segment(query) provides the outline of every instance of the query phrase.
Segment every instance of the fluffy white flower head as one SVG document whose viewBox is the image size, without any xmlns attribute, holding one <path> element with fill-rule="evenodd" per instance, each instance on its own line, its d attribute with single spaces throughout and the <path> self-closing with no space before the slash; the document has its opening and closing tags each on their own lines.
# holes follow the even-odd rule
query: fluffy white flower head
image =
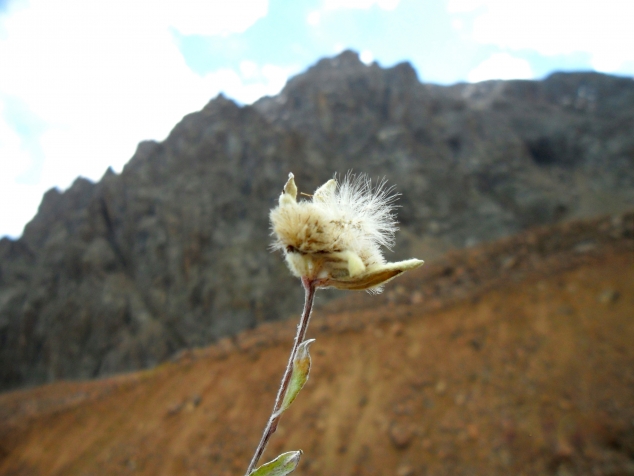
<svg viewBox="0 0 634 476">
<path fill-rule="evenodd" d="M 381 285 L 408 270 L 416 268 L 423 264 L 422 260 L 413 259 L 395 263 L 386 263 L 382 253 L 382 247 L 391 248 L 397 228 L 393 211 L 396 195 L 381 181 L 375 188 L 365 175 L 356 176 L 348 174 L 340 185 L 334 178 L 317 189 L 310 200 L 297 201 L 297 190 L 292 173 L 289 178 L 280 197 L 278 206 L 271 211 L 270 216 L 273 232 L 276 238 L 272 248 L 283 250 L 289 268 L 296 276 L 314 280 L 319 287 L 334 287 L 342 289 L 381 291 Z"/>
</svg>

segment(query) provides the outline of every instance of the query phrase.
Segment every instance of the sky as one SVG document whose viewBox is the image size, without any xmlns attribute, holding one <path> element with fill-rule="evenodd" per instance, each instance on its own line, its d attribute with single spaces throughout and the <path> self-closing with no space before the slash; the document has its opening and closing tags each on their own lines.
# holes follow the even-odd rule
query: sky
<svg viewBox="0 0 634 476">
<path fill-rule="evenodd" d="M 35 215 L 43 193 L 51 188 L 67 189 L 79 175 L 97 182 L 110 166 L 119 173 L 143 140 L 163 140 L 184 115 L 199 110 L 219 92 L 241 104 L 250 104 L 262 96 L 278 94 L 289 77 L 302 72 L 321 58 L 333 56 L 346 49 L 357 50 L 362 61 L 387 67 L 408 60 L 415 68 L 421 81 L 443 84 L 501 79 L 540 79 L 555 71 L 591 70 L 630 77 L 634 76 L 633 0 L 178 0 L 108 0 L 0 0 L 0 236 L 20 237 L 25 224 Z"/>
</svg>

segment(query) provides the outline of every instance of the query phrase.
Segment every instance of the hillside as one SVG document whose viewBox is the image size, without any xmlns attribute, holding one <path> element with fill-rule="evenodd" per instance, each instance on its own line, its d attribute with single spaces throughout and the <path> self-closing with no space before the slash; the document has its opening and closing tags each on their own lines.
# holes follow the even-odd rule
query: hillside
<svg viewBox="0 0 634 476">
<path fill-rule="evenodd" d="M 555 74 L 541 81 L 499 81 L 443 87 L 422 83 L 407 62 L 390 68 L 362 64 L 356 54 L 349 51 L 322 61 L 289 81 L 280 94 L 243 108 L 220 96 L 212 100 L 200 111 L 184 117 L 164 142 L 143 142 L 120 175 L 109 170 L 97 184 L 79 178 L 67 192 L 47 191 L 36 216 L 26 227 L 20 240 L 0 239 L 0 390 L 62 379 L 87 379 L 156 365 L 183 349 L 202 346 L 265 322 L 288 318 L 300 307 L 301 292 L 287 292 L 296 285 L 279 256 L 269 252 L 268 214 L 290 170 L 295 173 L 301 192 L 310 193 L 337 172 L 356 171 L 387 178 L 400 194 L 398 241 L 390 261 L 412 256 L 429 260 L 446 252 L 514 234 L 532 227 L 632 209 L 634 199 L 634 80 L 592 73 Z M 324 293 L 322 302 L 337 295 Z"/>
<path fill-rule="evenodd" d="M 517 236 L 467 250 L 456 251 L 390 285 L 383 296 L 352 295 L 318 309 L 311 327 L 313 368 L 309 382 L 284 418 L 268 454 L 300 448 L 305 452 L 297 474 L 362 475 L 545 475 L 629 475 L 634 471 L 634 320 L 634 213 L 533 229 Z M 152 370 L 89 382 L 63 382 L 0 394 L 0 475 L 239 475 L 244 471 L 268 415 L 292 338 L 295 322 L 268 323 L 210 347 L 185 352 Z"/>
</svg>

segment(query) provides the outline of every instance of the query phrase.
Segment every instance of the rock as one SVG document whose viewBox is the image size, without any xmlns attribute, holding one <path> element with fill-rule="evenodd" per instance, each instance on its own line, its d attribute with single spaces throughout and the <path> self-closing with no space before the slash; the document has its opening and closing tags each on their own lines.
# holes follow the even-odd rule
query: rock
<svg viewBox="0 0 634 476">
<path fill-rule="evenodd" d="M 502 237 L 533 226 L 578 217 L 620 211 L 631 202 L 634 185 L 634 138 L 629 127 L 634 117 L 634 80 L 593 73 L 557 73 L 541 81 L 494 81 L 445 87 L 421 83 L 408 62 L 389 68 L 363 64 L 353 51 L 322 61 L 289 81 L 281 93 L 242 108 L 220 95 L 199 111 L 183 118 L 164 142 L 143 141 L 120 175 L 108 170 L 97 184 L 78 178 L 67 191 L 49 190 L 44 196 L 38 211 L 19 240 L 0 239 L 0 388 L 6 389 L 60 379 L 88 378 L 156 365 L 182 349 L 200 347 L 265 322 L 296 315 L 302 304 L 301 284 L 289 274 L 280 256 L 269 252 L 268 211 L 275 202 L 289 171 L 293 171 L 301 191 L 310 193 L 336 172 L 356 171 L 390 179 L 400 193 L 400 232 L 391 260 L 420 256 Z M 395 293 L 395 302 L 422 302 L 422 293 Z M 633 235 L 630 221 L 613 225 L 617 236 Z M 501 264 L 503 269 L 515 266 L 511 261 Z M 323 293 L 323 301 L 338 293 Z"/>
<path fill-rule="evenodd" d="M 471 424 L 467 425 L 467 434 L 470 439 L 474 440 L 478 439 L 480 433 L 479 432 L 478 427 L 474 424 Z"/>
<path fill-rule="evenodd" d="M 396 471 L 396 475 L 399 476 L 411 476 L 415 473 L 414 469 L 411 465 L 403 464 L 398 467 Z"/>
<path fill-rule="evenodd" d="M 604 304 L 608 304 L 616 302 L 620 298 L 620 293 L 613 289 L 609 288 L 602 291 L 597 298 L 598 301 Z"/>
<path fill-rule="evenodd" d="M 408 447 L 412 442 L 414 437 L 414 433 L 412 429 L 408 426 L 392 423 L 389 429 L 389 436 L 391 441 L 395 448 L 400 449 L 404 449 Z"/>
</svg>

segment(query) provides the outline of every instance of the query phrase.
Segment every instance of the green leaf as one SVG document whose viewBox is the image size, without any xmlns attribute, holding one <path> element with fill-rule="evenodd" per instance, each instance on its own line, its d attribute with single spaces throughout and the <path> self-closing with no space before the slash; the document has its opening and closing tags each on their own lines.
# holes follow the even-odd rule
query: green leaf
<svg viewBox="0 0 634 476">
<path fill-rule="evenodd" d="M 284 476 L 289 474 L 294 471 L 298 464 L 302 453 L 301 449 L 298 451 L 294 451 L 283 453 L 273 460 L 261 466 L 250 474 L 249 476 Z"/>
<path fill-rule="evenodd" d="M 277 413 L 278 415 L 285 411 L 293 402 L 308 379 L 311 363 L 311 359 L 309 353 L 309 347 L 316 339 L 310 339 L 301 343 L 298 347 L 293 363 L 293 368 L 290 381 L 281 406 Z"/>
</svg>

